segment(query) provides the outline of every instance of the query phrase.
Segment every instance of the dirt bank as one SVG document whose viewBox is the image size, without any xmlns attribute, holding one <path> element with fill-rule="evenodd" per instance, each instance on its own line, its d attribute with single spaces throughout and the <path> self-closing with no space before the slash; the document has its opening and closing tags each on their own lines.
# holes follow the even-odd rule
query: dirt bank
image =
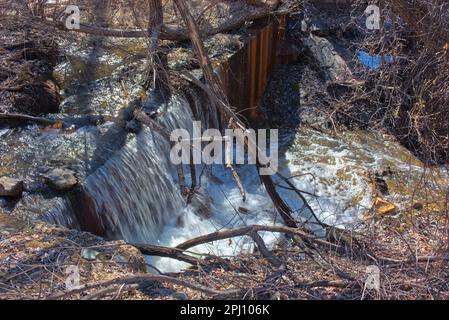
<svg viewBox="0 0 449 320">
<path fill-rule="evenodd" d="M 61 100 L 58 88 L 52 77 L 53 68 L 57 62 L 59 49 L 56 41 L 52 38 L 54 33 L 49 27 L 33 21 L 20 21 L 16 21 L 10 16 L 1 16 L 0 25 L 0 113 L 13 112 L 31 115 L 39 115 L 58 112 Z"/>
</svg>

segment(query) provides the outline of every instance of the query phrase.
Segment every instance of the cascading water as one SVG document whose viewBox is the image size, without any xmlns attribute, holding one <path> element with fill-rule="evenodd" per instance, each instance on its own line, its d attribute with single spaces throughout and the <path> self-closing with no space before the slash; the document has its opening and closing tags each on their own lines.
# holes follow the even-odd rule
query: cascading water
<svg viewBox="0 0 449 320">
<path fill-rule="evenodd" d="M 65 225 L 70 221 L 72 227 L 79 224 L 82 229 L 113 239 L 123 239 L 129 242 L 156 243 L 169 246 L 173 246 L 191 238 L 222 229 L 254 224 L 271 224 L 281 222 L 258 177 L 255 166 L 245 165 L 236 167 L 247 193 L 247 200 L 243 202 L 240 192 L 229 171 L 219 164 L 206 168 L 197 165 L 200 189 L 187 207 L 181 195 L 175 167 L 171 163 L 169 157 L 169 144 L 155 132 L 145 128 L 135 137 L 127 142 L 111 157 L 85 179 L 78 191 L 60 201 L 54 209 L 46 215 L 47 220 L 54 223 Z M 203 124 L 203 130 L 209 128 L 220 128 L 218 113 L 198 93 L 189 94 L 189 103 L 178 97 L 174 97 L 159 119 L 169 130 L 183 128 L 191 132 L 193 123 L 192 114 Z M 258 45 L 250 45 L 251 53 L 248 57 L 251 61 L 241 61 L 252 64 L 261 53 L 265 58 L 262 68 L 267 73 L 269 62 L 274 63 L 274 59 L 270 59 L 276 51 L 276 42 L 281 39 L 276 28 L 270 27 L 264 29 L 251 40 L 252 44 L 262 41 L 262 53 L 257 52 Z M 226 240 L 196 247 L 192 251 L 218 254 L 222 256 L 233 255 L 244 250 L 252 250 L 254 246 L 250 239 L 243 237 L 230 241 Z M 160 258 L 148 258 L 149 262 L 164 271 L 175 271 L 187 265 L 170 259 Z M 251 102 L 257 100 L 257 95 L 261 95 L 268 75 L 264 74 L 262 83 L 256 82 L 258 72 L 255 67 L 249 70 L 252 86 L 260 89 L 251 93 Z M 270 233 L 260 233 L 268 245 L 273 244 L 278 236 Z M 184 169 L 187 184 L 192 179 L 189 175 L 190 167 Z M 242 51 L 240 55 L 246 57 L 246 51 Z M 230 79 L 222 74 L 223 80 Z"/>
<path fill-rule="evenodd" d="M 158 135 L 148 129 L 144 130 L 116 156 L 109 161 L 86 180 L 84 187 L 85 192 L 91 197 L 95 205 L 95 211 L 104 227 L 108 238 L 123 238 L 128 241 L 147 242 L 155 242 L 167 216 L 181 213 L 182 207 L 182 200 L 176 183 L 173 179 L 170 163 L 167 155 L 169 151 L 167 146 Z"/>
<path fill-rule="evenodd" d="M 201 187 L 190 205 L 186 206 L 185 201 L 181 195 L 175 166 L 170 161 L 170 146 L 162 136 L 144 127 L 140 133 L 128 142 L 100 167 L 86 178 L 82 185 L 82 190 L 60 201 L 46 216 L 47 221 L 58 224 L 73 227 L 80 225 L 82 229 L 99 234 L 111 239 L 123 239 L 129 242 L 154 243 L 172 246 L 194 237 L 226 228 L 255 224 L 269 224 L 276 223 L 276 213 L 259 180 L 255 166 L 243 165 L 237 168 L 247 192 L 247 200 L 243 202 L 240 192 L 235 184 L 229 171 L 219 164 L 206 169 L 198 165 L 197 172 L 203 172 L 199 183 Z M 173 97 L 160 119 L 169 130 L 183 128 L 192 133 L 193 120 L 190 106 L 185 100 L 179 97 Z M 223 256 L 235 254 L 244 250 L 253 250 L 253 242 L 243 237 L 230 241 L 219 241 L 191 249 L 199 253 L 215 253 Z M 187 266 L 187 264 L 165 258 L 148 258 L 148 262 L 165 271 L 175 271 Z M 204 128 L 211 126 L 218 127 L 218 121 L 215 110 L 211 109 L 201 116 Z M 278 237 L 268 233 L 262 235 L 268 244 L 273 244 Z M 190 183 L 189 167 L 185 167 L 186 182 Z M 244 214 L 238 212 L 242 207 L 249 211 Z"/>
<path fill-rule="evenodd" d="M 170 150 L 169 145 L 160 135 L 144 127 L 137 135 L 85 180 L 82 187 L 83 203 L 76 203 L 81 200 L 76 197 L 69 197 L 71 201 L 64 200 L 65 205 L 60 205 L 47 215 L 48 219 L 59 224 L 66 225 L 63 217 L 75 215 L 79 218 L 89 212 L 90 223 L 97 225 L 96 228 L 102 230 L 102 235 L 111 238 L 120 238 L 130 242 L 139 242 L 152 243 L 156 242 L 163 226 L 170 217 L 180 215 L 183 209 L 183 200 L 180 194 L 174 166 L 170 163 L 169 154 Z M 189 129 L 192 125 L 192 118 L 190 108 L 184 100 L 174 97 L 168 104 L 164 119 L 165 125 L 169 128 L 182 128 Z M 90 208 L 86 203 L 91 202 Z"/>
<path fill-rule="evenodd" d="M 224 229 L 247 225 L 282 223 L 258 176 L 254 165 L 237 165 L 236 168 L 247 194 L 247 201 L 243 200 L 230 172 L 223 165 L 213 165 L 205 168 L 199 164 L 196 169 L 199 188 L 188 206 L 181 195 L 176 170 L 169 157 L 170 145 L 162 136 L 144 127 L 136 136 L 123 132 L 124 138 L 112 134 L 112 139 L 121 139 L 113 149 L 115 153 L 107 152 L 107 160 L 85 179 L 78 191 L 59 201 L 52 211 L 46 214 L 47 221 L 72 227 L 77 227 L 113 239 L 123 239 L 127 241 L 174 246 L 191 238 Z M 358 161 L 359 157 L 370 156 L 368 151 L 343 157 L 340 151 L 342 147 L 339 142 L 328 143 L 329 139 L 311 131 L 293 144 L 290 135 L 280 135 L 280 172 L 287 177 L 296 176 L 291 182 L 307 193 L 307 197 L 318 217 L 329 223 L 344 223 L 355 219 L 360 211 L 358 207 L 353 210 L 346 210 L 361 203 L 367 207 L 372 201 L 370 195 L 366 195 L 367 184 L 359 170 L 342 174 L 339 170 Z M 233 60 L 238 69 L 240 62 L 252 66 L 239 75 L 236 83 L 257 85 L 259 90 L 249 90 L 249 96 L 242 96 L 240 92 L 246 90 L 233 83 L 230 74 L 221 74 L 222 80 L 226 84 L 235 105 L 254 105 L 266 84 L 271 53 L 277 49 L 274 43 L 266 40 L 274 28 L 267 28 L 253 41 L 248 52 L 244 50 Z M 199 93 L 191 88 L 187 100 L 175 95 L 165 108 L 158 119 L 170 130 L 182 128 L 192 132 L 193 118 L 201 121 L 203 128 L 221 128 L 218 113 L 203 99 L 204 93 Z M 253 241 L 245 236 L 236 239 L 218 241 L 193 248 L 188 251 L 203 254 L 212 253 L 223 257 L 254 249 Z M 310 214 L 295 194 L 280 187 L 278 192 L 296 214 L 295 219 L 311 222 Z M 147 262 L 162 271 L 177 271 L 189 265 L 173 259 L 153 257 L 147 257 Z M 271 233 L 260 233 L 268 246 L 273 246 L 281 236 Z M 338 175 L 344 187 L 333 188 L 334 184 L 328 174 Z M 186 166 L 184 171 L 187 184 L 191 183 L 190 168 Z M 262 53 L 265 63 L 255 66 L 255 60 Z M 322 141 L 322 145 L 310 147 L 313 140 Z M 324 164 L 318 165 L 323 155 L 328 155 Z M 260 40 L 263 45 L 254 45 Z M 106 154 L 100 149 L 100 156 Z M 314 225 L 312 231 L 319 231 Z M 304 174 L 311 171 L 312 175 Z"/>
</svg>

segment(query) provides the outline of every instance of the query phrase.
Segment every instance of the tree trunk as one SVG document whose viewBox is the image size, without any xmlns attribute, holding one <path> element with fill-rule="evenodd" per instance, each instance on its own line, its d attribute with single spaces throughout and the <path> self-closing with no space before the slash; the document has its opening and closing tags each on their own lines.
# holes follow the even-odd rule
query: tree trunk
<svg viewBox="0 0 449 320">
<path fill-rule="evenodd" d="M 159 50 L 159 39 L 163 26 L 163 11 L 162 0 L 148 0 L 150 14 L 148 26 L 149 34 L 149 50 L 148 54 L 147 77 L 144 86 L 145 89 L 150 91 L 152 95 L 157 95 L 158 100 L 166 101 L 170 95 L 168 75 L 167 74 L 167 55 Z"/>
</svg>

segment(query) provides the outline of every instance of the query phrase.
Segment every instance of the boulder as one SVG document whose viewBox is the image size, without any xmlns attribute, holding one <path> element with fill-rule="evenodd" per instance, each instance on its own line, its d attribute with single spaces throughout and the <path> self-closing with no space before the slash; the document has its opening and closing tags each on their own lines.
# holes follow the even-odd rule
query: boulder
<svg viewBox="0 0 449 320">
<path fill-rule="evenodd" d="M 68 191 L 74 187 L 78 184 L 78 180 L 76 177 L 74 172 L 68 169 L 58 168 L 50 171 L 44 176 L 46 184 L 53 189 L 61 192 Z"/>
<path fill-rule="evenodd" d="M 23 181 L 21 180 L 16 179 L 7 177 L 1 177 L 0 180 L 0 196 L 12 197 L 19 196 L 22 194 L 23 190 Z"/>
</svg>

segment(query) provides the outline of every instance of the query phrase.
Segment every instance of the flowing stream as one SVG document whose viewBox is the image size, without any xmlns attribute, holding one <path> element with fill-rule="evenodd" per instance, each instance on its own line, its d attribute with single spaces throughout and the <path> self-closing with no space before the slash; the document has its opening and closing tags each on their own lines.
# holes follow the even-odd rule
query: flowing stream
<svg viewBox="0 0 449 320">
<path fill-rule="evenodd" d="M 18 177 L 25 177 L 28 186 L 25 195 L 15 206 L 53 223 L 93 232 L 111 239 L 123 239 L 129 242 L 148 243 L 173 246 L 196 236 L 227 228 L 255 224 L 283 224 L 257 175 L 255 166 L 241 165 L 236 167 L 248 195 L 245 203 L 230 173 L 224 166 L 197 167 L 201 187 L 191 203 L 187 206 L 181 195 L 176 170 L 169 160 L 170 146 L 160 135 L 144 127 L 137 133 L 129 132 L 117 123 L 107 121 L 99 125 L 85 125 L 74 131 L 30 126 L 20 129 L 0 129 L 0 174 L 8 173 Z M 395 141 L 384 136 L 363 131 L 337 135 L 300 127 L 296 132 L 280 136 L 280 172 L 286 176 L 295 178 L 291 180 L 297 187 L 308 193 L 307 198 L 318 217 L 326 223 L 347 226 L 361 218 L 363 213 L 371 208 L 374 200 L 367 172 L 386 168 L 421 171 L 421 163 Z M 93 53 L 81 48 L 68 47 L 67 54 L 70 58 L 58 67 L 58 75 L 63 78 L 65 99 L 61 115 L 53 115 L 55 119 L 71 117 L 75 124 L 85 115 L 116 115 L 127 105 L 129 97 L 139 94 L 138 78 L 123 78 L 130 70 L 118 64 L 120 60 L 116 53 L 103 50 Z M 208 109 L 207 114 L 201 113 L 201 100 L 192 106 L 182 95 L 174 95 L 166 106 L 161 106 L 164 115 L 159 119 L 170 129 L 184 128 L 191 132 L 195 113 L 202 120 L 204 127 L 218 127 L 216 111 Z M 44 186 L 40 178 L 42 172 L 52 167 L 68 167 L 75 171 L 80 182 L 80 188 L 66 195 L 38 192 Z M 242 237 L 199 246 L 191 250 L 200 253 L 211 253 L 227 256 L 253 249 L 252 240 Z M 310 221 L 310 213 L 304 210 L 303 204 L 290 190 L 278 189 L 300 221 Z M 177 271 L 188 266 L 173 259 L 148 257 L 148 262 L 163 271 Z M 279 235 L 271 233 L 260 233 L 270 247 L 275 246 L 281 239 Z M 255 84 L 262 90 L 266 83 L 265 79 Z M 185 168 L 187 184 L 190 182 L 189 169 Z M 265 78 L 269 67 L 263 66 Z M 87 68 L 89 75 L 79 71 Z M 95 65 L 98 71 L 90 70 Z"/>
</svg>

